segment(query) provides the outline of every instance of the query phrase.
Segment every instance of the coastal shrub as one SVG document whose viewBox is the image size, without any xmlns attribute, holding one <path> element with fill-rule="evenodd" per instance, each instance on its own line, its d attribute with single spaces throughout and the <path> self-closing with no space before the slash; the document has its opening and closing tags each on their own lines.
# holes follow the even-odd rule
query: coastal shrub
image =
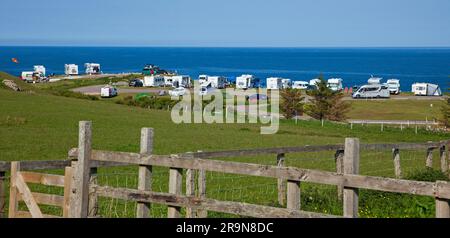
<svg viewBox="0 0 450 238">
<path fill-rule="evenodd" d="M 327 82 L 321 77 L 319 77 L 320 81 L 316 84 L 317 88 L 309 92 L 309 96 L 312 97 L 310 105 L 305 109 L 307 109 L 306 113 L 310 116 L 318 120 L 343 121 L 347 119 L 347 114 L 351 106 L 349 103 L 343 100 L 344 94 L 341 92 L 336 92 L 332 90 L 328 87 Z"/>
<path fill-rule="evenodd" d="M 300 90 L 288 88 L 289 89 L 285 89 L 280 92 L 281 100 L 280 110 L 286 119 L 290 119 L 296 116 L 300 116 L 303 115 L 304 99 L 302 95 Z"/>
</svg>

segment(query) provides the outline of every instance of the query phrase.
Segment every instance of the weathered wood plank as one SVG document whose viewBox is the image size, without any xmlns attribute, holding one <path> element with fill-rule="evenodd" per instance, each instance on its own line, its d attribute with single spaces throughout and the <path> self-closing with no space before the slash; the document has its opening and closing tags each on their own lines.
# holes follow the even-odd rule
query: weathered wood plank
<svg viewBox="0 0 450 238">
<path fill-rule="evenodd" d="M 148 191 L 152 191 L 152 166 L 146 165 L 140 165 L 139 167 L 138 186 L 138 190 Z M 142 128 L 141 132 L 140 151 L 140 155 L 151 155 L 153 151 L 153 142 L 154 132 L 152 128 Z M 150 213 L 151 203 L 137 203 L 137 218 L 146 218 L 150 217 Z"/>
<path fill-rule="evenodd" d="M 300 187 L 300 182 L 298 181 L 289 181 L 291 180 L 287 181 L 287 209 L 298 210 L 300 210 L 301 206 L 300 200 L 301 196 Z"/>
<path fill-rule="evenodd" d="M 186 172 L 186 196 L 192 197 L 195 196 L 195 185 L 196 185 L 195 181 L 195 177 L 196 171 L 192 169 L 188 169 Z M 195 218 L 196 216 L 196 210 L 191 208 L 192 207 L 186 207 L 186 218 Z"/>
<path fill-rule="evenodd" d="M 211 199 L 194 197 L 190 197 L 171 194 L 145 191 L 141 191 L 133 189 L 106 187 L 97 186 L 93 188 L 99 196 L 134 201 L 150 202 L 160 204 L 165 204 L 170 206 L 185 207 L 189 206 L 196 209 L 206 209 L 212 211 L 220 212 L 252 217 L 263 218 L 280 218 L 284 217 L 301 218 L 327 218 L 338 217 L 332 215 L 315 213 L 289 209 L 272 207 L 236 202 L 220 201 Z"/>
<path fill-rule="evenodd" d="M 199 170 L 198 175 L 198 197 L 203 199 L 206 198 L 207 185 L 206 184 L 206 171 L 204 170 Z M 202 218 L 207 218 L 208 214 L 208 211 L 204 209 L 197 211 L 197 217 Z"/>
<path fill-rule="evenodd" d="M 8 217 L 11 218 L 15 218 L 17 217 L 18 205 L 18 201 L 17 196 L 18 192 L 16 182 L 17 175 L 20 170 L 20 162 L 14 162 L 11 162 L 10 183 L 10 191 L 9 202 Z"/>
<path fill-rule="evenodd" d="M 96 217 L 98 213 L 98 196 L 94 193 L 89 193 L 88 198 L 89 196 L 88 209 L 88 217 Z M 91 167 L 90 170 L 90 176 L 89 183 L 90 185 L 94 185 L 98 183 L 98 168 L 94 167 Z"/>
<path fill-rule="evenodd" d="M 6 218 L 6 210 L 5 212 L 6 206 L 6 202 L 7 190 L 6 192 L 7 187 L 6 182 L 7 184 L 6 177 L 6 172 L 4 172 L 0 171 L 0 218 Z"/>
<path fill-rule="evenodd" d="M 16 218 L 33 218 L 33 217 L 30 212 L 26 211 L 18 211 L 17 214 Z M 43 218 L 62 218 L 57 216 L 47 214 L 42 214 L 43 216 Z"/>
<path fill-rule="evenodd" d="M 396 178 L 400 179 L 401 177 L 402 179 L 402 173 L 400 159 L 400 150 L 396 148 L 394 148 L 393 151 L 393 155 L 394 169 Z"/>
<path fill-rule="evenodd" d="M 431 168 L 433 168 L 433 148 L 429 148 L 427 149 L 426 162 L 426 167 Z"/>
<path fill-rule="evenodd" d="M 71 189 L 72 187 L 73 168 L 68 166 L 68 167 L 65 168 L 65 174 L 64 183 L 65 181 L 64 188 L 64 193 L 63 212 L 63 217 L 65 218 L 69 218 L 70 208 L 70 198 L 72 191 Z"/>
<path fill-rule="evenodd" d="M 90 170 L 90 166 L 89 162 L 91 158 L 92 123 L 87 121 L 81 121 L 79 124 L 79 138 L 78 155 L 77 160 L 75 164 L 76 165 L 73 178 L 72 187 L 71 201 L 70 208 L 70 217 L 77 218 L 86 218 L 88 215 L 89 191 Z"/>
<path fill-rule="evenodd" d="M 447 173 L 449 168 L 449 166 L 447 158 L 447 146 L 441 146 L 440 149 L 440 160 L 441 170 L 443 173 Z"/>
<path fill-rule="evenodd" d="M 344 150 L 337 150 L 335 154 L 336 173 L 340 175 L 343 175 L 344 173 L 344 164 L 343 160 L 344 156 Z M 338 184 L 337 189 L 337 194 L 339 199 L 342 199 L 343 197 L 343 186 L 339 186 Z"/>
<path fill-rule="evenodd" d="M 280 206 L 284 206 L 286 202 L 286 195 L 287 197 L 286 190 L 286 180 L 280 178 L 278 179 L 277 180 L 277 186 L 278 198 L 278 202 Z M 283 153 L 277 155 L 277 166 L 280 167 L 285 167 L 285 154 Z"/>
<path fill-rule="evenodd" d="M 38 173 L 34 172 L 22 171 L 21 174 L 23 178 L 26 183 L 32 183 L 45 185 L 50 186 L 64 187 L 64 176 L 49 174 Z"/>
<path fill-rule="evenodd" d="M 359 164 L 360 154 L 359 156 L 360 148 L 359 139 L 355 138 L 345 138 L 344 165 L 344 174 L 359 174 Z M 358 217 L 358 188 L 351 188 L 344 186 L 343 201 L 344 217 L 354 218 Z"/>
<path fill-rule="evenodd" d="M 182 169 L 176 168 L 170 168 L 169 175 L 169 193 L 177 195 L 181 195 L 182 193 Z M 168 218 L 180 218 L 181 216 L 180 211 L 181 213 L 181 207 L 173 206 L 169 206 L 168 209 Z"/>
<path fill-rule="evenodd" d="M 415 194 L 416 195 L 435 196 L 434 183 L 394 179 L 370 176 L 356 175 L 340 175 L 336 173 L 290 167 L 279 168 L 275 166 L 212 160 L 185 158 L 181 157 L 161 156 L 145 156 L 139 159 L 133 158 L 134 159 L 113 157 L 109 158 L 106 156 L 92 158 L 115 161 L 118 160 L 123 160 L 130 164 L 146 164 L 155 166 L 172 167 L 187 169 L 206 170 L 206 171 L 255 176 L 275 178 L 282 178 L 288 180 L 310 182 L 331 185 L 338 185 L 353 188 L 369 189 L 390 192 Z M 442 188 L 443 190 L 450 191 L 450 185 Z"/>
<path fill-rule="evenodd" d="M 53 194 L 48 194 L 33 192 L 31 192 L 32 196 L 37 204 L 40 204 L 54 206 L 63 207 L 64 203 L 64 197 L 62 196 L 57 195 Z M 18 194 L 18 201 L 23 200 L 20 194 Z"/>
<path fill-rule="evenodd" d="M 33 218 L 43 218 L 43 215 L 36 201 L 27 185 L 24 180 L 20 172 L 18 172 L 16 177 L 15 178 L 15 185 L 19 194 L 18 194 L 22 199 L 25 203 L 27 207 Z"/>
</svg>

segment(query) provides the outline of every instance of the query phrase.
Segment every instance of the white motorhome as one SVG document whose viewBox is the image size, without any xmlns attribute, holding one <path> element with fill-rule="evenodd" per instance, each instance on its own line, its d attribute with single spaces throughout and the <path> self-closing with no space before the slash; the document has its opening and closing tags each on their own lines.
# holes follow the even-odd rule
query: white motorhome
<svg viewBox="0 0 450 238">
<path fill-rule="evenodd" d="M 369 84 L 371 85 L 366 85 L 362 86 L 356 91 L 353 93 L 352 97 L 357 99 L 360 98 L 390 98 L 390 93 L 388 88 L 386 85 L 378 84 Z"/>
<path fill-rule="evenodd" d="M 169 75 L 165 75 L 163 76 L 164 80 L 164 86 L 169 87 L 173 87 L 173 76 Z"/>
<path fill-rule="evenodd" d="M 309 85 L 312 86 L 317 86 L 317 85 L 321 80 L 317 78 L 315 79 L 310 80 Z"/>
<path fill-rule="evenodd" d="M 118 92 L 116 88 L 110 85 L 107 85 L 101 88 L 101 97 L 104 98 L 109 98 L 114 97 L 118 95 Z"/>
<path fill-rule="evenodd" d="M 250 88 L 259 87 L 259 79 L 252 75 L 245 74 L 236 78 L 236 88 L 241 89 L 246 89 Z"/>
<path fill-rule="evenodd" d="M 208 82 L 210 82 L 211 87 L 214 88 L 222 89 L 226 87 L 227 79 L 226 77 L 220 76 L 209 76 L 208 78 Z"/>
<path fill-rule="evenodd" d="M 388 86 L 388 88 L 391 94 L 396 94 L 396 95 L 400 93 L 401 92 L 400 89 L 400 80 L 396 79 L 388 79 L 386 83 Z"/>
<path fill-rule="evenodd" d="M 372 75 L 368 80 L 368 84 L 371 85 L 377 85 L 381 84 L 381 82 L 382 78 L 376 77 L 375 77 Z"/>
<path fill-rule="evenodd" d="M 414 83 L 412 86 L 412 92 L 417 96 L 442 96 L 442 92 L 439 86 L 439 85 L 427 83 Z"/>
<path fill-rule="evenodd" d="M 143 82 L 143 86 L 146 87 L 159 87 L 164 86 L 165 82 L 165 80 L 163 76 L 159 75 L 152 75 L 150 76 L 145 76 Z"/>
<path fill-rule="evenodd" d="M 42 65 L 36 65 L 33 67 L 34 71 L 34 72 L 38 73 L 43 77 L 47 76 L 46 75 L 46 68 Z"/>
<path fill-rule="evenodd" d="M 191 86 L 190 77 L 186 75 L 175 75 L 177 76 L 172 76 L 172 86 L 176 88 L 183 87 L 183 88 L 187 88 Z"/>
<path fill-rule="evenodd" d="M 294 81 L 292 85 L 293 90 L 294 89 L 298 89 L 305 90 L 308 88 L 309 84 L 308 82 L 304 81 Z"/>
<path fill-rule="evenodd" d="M 266 85 L 267 89 L 271 90 L 275 90 L 282 89 L 283 87 L 282 80 L 283 80 L 282 78 L 274 77 L 270 77 L 266 79 Z"/>
<path fill-rule="evenodd" d="M 203 85 L 207 83 L 208 81 L 209 76 L 207 75 L 199 75 L 198 79 L 199 85 Z"/>
<path fill-rule="evenodd" d="M 35 79 L 33 77 L 35 73 L 36 72 L 30 71 L 23 71 L 21 74 L 21 79 L 27 82 L 31 82 Z"/>
<path fill-rule="evenodd" d="M 340 78 L 330 78 L 332 79 L 328 79 L 327 84 L 328 87 L 333 91 L 342 91 L 343 87 L 343 83 L 342 85 L 343 80 Z"/>
<path fill-rule="evenodd" d="M 101 74 L 101 71 L 100 64 L 96 63 L 85 63 L 85 73 L 89 75 L 96 74 Z"/>
<path fill-rule="evenodd" d="M 283 78 L 282 81 L 282 87 L 283 89 L 290 88 L 292 86 L 291 79 L 289 79 Z"/>
<path fill-rule="evenodd" d="M 68 75 L 78 75 L 79 73 L 78 69 L 78 65 L 74 64 L 65 64 L 65 74 Z"/>
</svg>

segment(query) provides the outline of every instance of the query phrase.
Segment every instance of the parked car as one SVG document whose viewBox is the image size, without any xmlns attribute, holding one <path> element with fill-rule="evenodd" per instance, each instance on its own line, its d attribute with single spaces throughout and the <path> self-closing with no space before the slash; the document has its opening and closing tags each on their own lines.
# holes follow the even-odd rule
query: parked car
<svg viewBox="0 0 450 238">
<path fill-rule="evenodd" d="M 130 80 L 130 81 L 128 85 L 131 87 L 143 87 L 143 83 L 142 80 L 138 79 L 134 79 Z"/>
<path fill-rule="evenodd" d="M 353 93 L 352 97 L 355 98 L 390 98 L 390 92 L 387 85 L 383 85 L 379 84 L 377 85 L 373 84 L 375 85 L 367 85 L 361 86 L 358 90 Z"/>
<path fill-rule="evenodd" d="M 169 93 L 170 96 L 182 96 L 186 94 L 186 89 L 182 87 L 180 87 L 173 90 L 170 90 Z"/>
</svg>

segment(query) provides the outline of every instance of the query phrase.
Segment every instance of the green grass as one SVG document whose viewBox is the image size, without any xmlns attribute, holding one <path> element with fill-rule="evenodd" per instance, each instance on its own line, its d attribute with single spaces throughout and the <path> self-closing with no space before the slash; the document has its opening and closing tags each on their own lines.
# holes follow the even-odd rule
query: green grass
<svg viewBox="0 0 450 238">
<path fill-rule="evenodd" d="M 1 160 L 9 161 L 18 160 L 59 160 L 66 159 L 68 150 L 77 146 L 78 134 L 78 121 L 85 120 L 93 121 L 93 149 L 139 152 L 140 128 L 151 127 L 155 129 L 154 154 L 167 154 L 201 150 L 208 151 L 236 149 L 343 143 L 345 137 L 359 137 L 362 143 L 390 143 L 435 141 L 448 139 L 449 133 L 435 133 L 420 129 L 417 135 L 412 127 L 401 131 L 397 128 L 385 128 L 384 133 L 376 126 L 354 126 L 352 131 L 348 125 L 326 122 L 323 128 L 320 122 L 310 121 L 282 121 L 279 132 L 274 135 L 260 135 L 258 124 L 172 124 L 169 111 L 151 110 L 115 104 L 107 100 L 95 101 L 55 96 L 45 89 L 31 93 L 21 93 L 0 89 L 0 146 Z M 266 205 L 277 206 L 276 180 L 272 179 L 207 172 L 207 196 L 212 198 Z M 361 216 L 370 217 L 434 217 L 434 210 L 428 205 L 422 210 L 423 204 L 430 204 L 430 198 L 391 195 L 390 200 L 383 200 L 384 193 L 362 191 L 360 211 Z M 342 202 L 337 199 L 336 188 L 332 186 L 302 183 L 302 210 L 342 215 Z M 392 177 L 394 173 L 390 151 L 361 151 L 361 174 Z M 335 171 L 333 156 L 334 151 L 327 152 L 299 153 L 287 154 L 287 166 Z M 132 188 L 137 188 L 137 170 L 134 166 L 122 168 L 100 168 L 99 173 L 99 184 Z M 109 217 L 134 217 L 135 203 L 111 199 L 100 198 L 100 214 Z M 425 151 L 402 151 L 402 165 L 405 175 L 425 166 Z M 168 177 L 168 168 L 155 167 L 154 172 L 153 190 L 167 193 Z M 255 156 L 251 157 L 227 158 L 225 160 L 275 165 L 275 156 Z M 167 211 L 165 206 L 154 205 L 152 210 L 155 216 L 164 217 Z M 60 194 L 61 190 L 32 186 L 32 190 Z M 60 210 L 45 206 L 42 210 L 54 214 L 60 214 Z M 230 215 L 211 212 L 210 217 L 234 217 Z M 63 171 L 46 171 L 61 174 Z M 439 164 L 435 162 L 435 169 L 439 169 Z M 435 161 L 439 160 L 436 154 Z"/>
<path fill-rule="evenodd" d="M 394 100 L 351 100 L 351 109 L 348 115 L 349 118 L 354 119 L 362 119 L 385 120 L 421 120 L 425 121 L 428 117 L 428 120 L 439 119 L 441 106 L 446 102 L 442 100 L 418 100 L 414 99 L 410 100 Z"/>
</svg>

